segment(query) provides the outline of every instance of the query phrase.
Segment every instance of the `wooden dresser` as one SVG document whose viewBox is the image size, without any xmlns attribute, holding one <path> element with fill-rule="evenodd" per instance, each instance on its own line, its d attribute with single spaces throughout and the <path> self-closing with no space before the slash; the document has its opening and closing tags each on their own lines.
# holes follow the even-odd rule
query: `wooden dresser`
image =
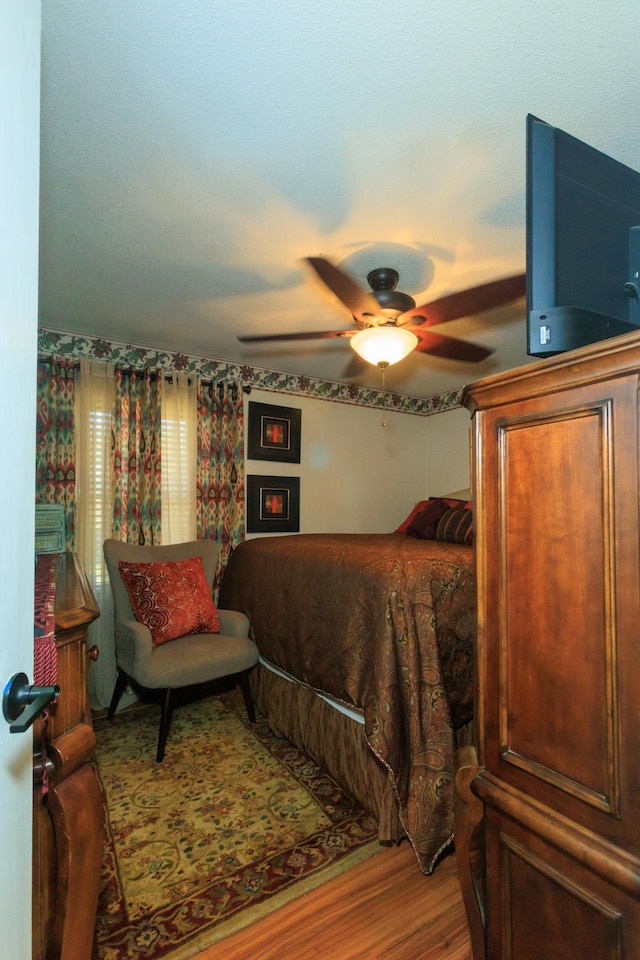
<svg viewBox="0 0 640 960">
<path fill-rule="evenodd" d="M 477 870 L 463 829 L 460 836 L 463 884 L 477 960 L 576 960 L 640 960 L 640 676 L 639 439 L 640 333 L 634 333 L 480 381 L 466 389 L 464 402 L 472 414 L 473 485 L 476 520 L 478 602 L 477 768 L 467 757 L 458 776 L 459 791 L 480 823 L 475 835 L 481 855 Z"/>
<path fill-rule="evenodd" d="M 103 850 L 104 818 L 101 797 L 94 771 L 88 762 L 96 742 L 86 695 L 87 631 L 89 624 L 100 615 L 91 590 L 75 554 L 61 554 L 53 559 L 55 644 L 57 678 L 60 694 L 43 719 L 34 723 L 34 830 L 33 855 L 33 960 L 90 960 L 93 954 L 95 921 Z M 52 564 L 51 555 L 38 557 L 38 563 Z"/>
</svg>

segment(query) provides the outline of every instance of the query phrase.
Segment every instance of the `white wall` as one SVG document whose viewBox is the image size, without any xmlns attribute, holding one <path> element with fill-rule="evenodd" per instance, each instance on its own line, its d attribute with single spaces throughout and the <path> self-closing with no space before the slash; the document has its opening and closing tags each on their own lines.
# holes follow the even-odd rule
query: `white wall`
<svg viewBox="0 0 640 960">
<path fill-rule="evenodd" d="M 425 418 L 426 440 L 428 455 L 426 483 L 430 496 L 440 496 L 468 489 L 470 482 L 470 414 L 465 408 L 457 408 L 446 412 Z"/>
<path fill-rule="evenodd" d="M 255 389 L 245 399 L 245 431 L 248 426 L 250 401 L 300 408 L 302 412 L 301 437 L 301 464 L 291 464 L 249 459 L 245 461 L 245 474 L 296 476 L 301 477 L 301 498 L 300 531 L 306 533 L 331 532 L 381 533 L 393 531 L 408 514 L 415 502 L 427 496 L 426 473 L 426 424 L 430 418 L 378 410 L 304 397 L 289 397 Z"/>
<path fill-rule="evenodd" d="M 245 399 L 245 431 L 248 427 L 250 401 L 301 408 L 301 464 L 245 459 L 245 474 L 301 477 L 300 533 L 334 532 L 381 533 L 393 531 L 406 517 L 416 502 L 429 496 L 445 495 L 468 490 L 470 482 L 470 415 L 466 409 L 456 409 L 428 417 L 389 412 L 310 398 L 285 396 L 255 389 Z M 247 534 L 248 539 L 263 534 Z"/>
</svg>

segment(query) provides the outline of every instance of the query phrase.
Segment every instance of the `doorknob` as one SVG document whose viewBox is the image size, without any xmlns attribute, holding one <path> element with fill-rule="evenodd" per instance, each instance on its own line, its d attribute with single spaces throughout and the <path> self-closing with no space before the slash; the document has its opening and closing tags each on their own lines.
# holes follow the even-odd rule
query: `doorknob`
<svg viewBox="0 0 640 960">
<path fill-rule="evenodd" d="M 29 684 L 27 675 L 23 673 L 15 673 L 6 685 L 3 696 L 3 712 L 5 720 L 10 724 L 10 733 L 25 732 L 50 703 L 58 698 L 60 691 L 59 686 L 38 686 Z"/>
</svg>

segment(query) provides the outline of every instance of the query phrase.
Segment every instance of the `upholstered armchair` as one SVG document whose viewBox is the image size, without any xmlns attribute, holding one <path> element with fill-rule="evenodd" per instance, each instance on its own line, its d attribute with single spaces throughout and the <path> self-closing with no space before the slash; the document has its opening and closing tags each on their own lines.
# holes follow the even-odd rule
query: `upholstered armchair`
<svg viewBox="0 0 640 960">
<path fill-rule="evenodd" d="M 213 603 L 212 590 L 218 558 L 218 545 L 210 539 L 163 546 L 140 546 L 109 539 L 104 542 L 104 553 L 113 592 L 115 645 L 118 674 L 108 713 L 109 721 L 113 718 L 119 701 L 130 679 L 142 687 L 164 691 L 156 760 L 163 761 L 171 718 L 173 690 L 235 675 L 240 681 L 250 722 L 255 720 L 247 673 L 258 661 L 258 649 L 249 638 L 249 621 L 245 615 L 237 611 L 217 609 Z"/>
</svg>

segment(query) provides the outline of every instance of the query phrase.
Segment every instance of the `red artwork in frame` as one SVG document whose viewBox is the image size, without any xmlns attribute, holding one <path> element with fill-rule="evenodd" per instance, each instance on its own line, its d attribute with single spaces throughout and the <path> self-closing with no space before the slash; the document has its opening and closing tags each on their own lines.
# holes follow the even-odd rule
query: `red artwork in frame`
<svg viewBox="0 0 640 960">
<path fill-rule="evenodd" d="M 294 463 L 300 463 L 301 435 L 301 409 L 249 401 L 247 459 L 255 459 Z"/>
<path fill-rule="evenodd" d="M 292 477 L 247 475 L 246 527 L 248 533 L 264 532 L 268 533 L 291 532 L 300 532 L 300 477 Z"/>
</svg>

